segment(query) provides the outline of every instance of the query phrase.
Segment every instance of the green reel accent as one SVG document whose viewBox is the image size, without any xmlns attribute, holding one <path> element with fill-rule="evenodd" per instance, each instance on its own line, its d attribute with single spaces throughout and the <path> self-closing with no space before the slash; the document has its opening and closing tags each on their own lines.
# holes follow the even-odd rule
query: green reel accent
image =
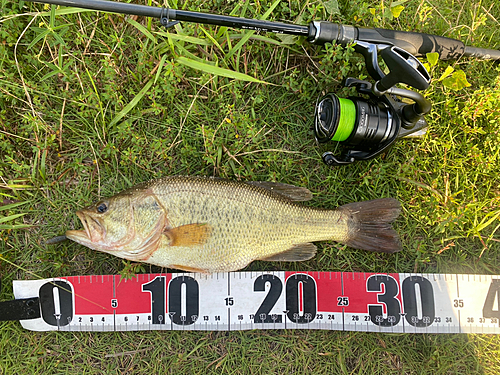
<svg viewBox="0 0 500 375">
<path fill-rule="evenodd" d="M 353 132 L 356 118 L 356 108 L 354 102 L 348 99 L 342 98 L 338 98 L 340 103 L 340 109 L 339 113 L 340 117 L 337 129 L 335 133 L 332 138 L 333 141 L 345 141 L 351 134 Z"/>
</svg>

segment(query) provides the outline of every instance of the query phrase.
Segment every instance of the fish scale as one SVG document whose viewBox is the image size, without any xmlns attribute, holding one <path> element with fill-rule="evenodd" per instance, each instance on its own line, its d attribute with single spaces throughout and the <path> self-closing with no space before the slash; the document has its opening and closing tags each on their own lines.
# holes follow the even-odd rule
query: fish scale
<svg viewBox="0 0 500 375">
<path fill-rule="evenodd" d="M 351 204 L 332 210 L 305 206 L 295 201 L 309 199 L 311 195 L 307 189 L 279 183 L 239 182 L 213 178 L 191 177 L 167 177 L 162 179 L 141 184 L 77 212 L 85 227 L 84 231 L 67 231 L 67 237 L 88 247 L 135 261 L 143 261 L 159 266 L 206 273 L 234 271 L 244 267 L 254 260 L 303 261 L 315 256 L 316 248 L 311 242 L 329 240 L 345 243 L 353 247 L 374 251 L 393 252 L 401 249 L 399 238 L 390 224 L 399 215 L 400 207 L 398 200 L 388 198 Z"/>
</svg>

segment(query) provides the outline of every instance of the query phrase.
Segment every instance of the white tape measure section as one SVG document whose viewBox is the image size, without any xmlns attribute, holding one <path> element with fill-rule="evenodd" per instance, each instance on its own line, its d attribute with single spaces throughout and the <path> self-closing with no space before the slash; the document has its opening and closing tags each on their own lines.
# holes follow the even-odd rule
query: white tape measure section
<svg viewBox="0 0 500 375">
<path fill-rule="evenodd" d="M 20 321 L 24 328 L 37 331 L 59 330 L 66 331 L 198 330 L 216 331 L 225 330 L 274 329 L 314 329 L 348 331 L 417 333 L 500 333 L 500 276 L 436 274 L 389 274 L 342 272 L 237 272 L 206 275 L 200 274 L 142 274 L 128 280 L 121 280 L 118 275 L 77 276 L 28 281 L 14 281 L 15 299 L 39 297 L 41 318 Z"/>
</svg>

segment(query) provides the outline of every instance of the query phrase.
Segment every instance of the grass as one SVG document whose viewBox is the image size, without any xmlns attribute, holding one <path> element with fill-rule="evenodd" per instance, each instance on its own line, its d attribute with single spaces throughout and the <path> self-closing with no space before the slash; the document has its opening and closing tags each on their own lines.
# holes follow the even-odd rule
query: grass
<svg viewBox="0 0 500 375">
<path fill-rule="evenodd" d="M 435 105 L 427 118 L 430 130 L 422 139 L 401 141 L 380 158 L 333 170 L 320 162 L 321 153 L 338 147 L 333 144 L 317 146 L 310 131 L 315 99 L 330 90 L 344 96 L 353 94 L 339 84 L 347 76 L 366 78 L 363 59 L 348 49 L 314 47 L 297 38 L 256 34 L 211 26 L 182 23 L 166 34 L 155 20 L 91 12 L 56 14 L 54 7 L 1 0 L 0 41 L 0 189 L 2 222 L 0 248 L 1 261 L 2 300 L 12 299 L 11 280 L 68 275 L 108 274 L 161 271 L 159 267 L 137 266 L 69 242 L 45 247 L 43 241 L 79 225 L 74 210 L 145 180 L 176 174 L 214 176 L 245 180 L 272 180 L 308 187 L 314 194 L 313 206 L 331 207 L 355 201 L 388 196 L 396 197 L 403 203 L 403 214 L 396 224 L 405 250 L 395 255 L 371 254 L 330 243 L 320 243 L 318 257 L 300 264 L 254 262 L 247 270 L 294 270 L 500 274 L 500 238 L 498 233 L 500 206 L 500 70 L 498 64 L 466 58 L 432 65 L 433 84 L 424 94 Z M 16 321 L 0 324 L 0 373 L 295 373 L 428 373 L 500 373 L 500 337 L 484 335 L 395 335 L 331 332 L 284 331 L 215 333 L 211 332 L 39 333 L 24 331 Z M 318 18 L 365 27 L 380 27 L 427 32 L 461 39 L 469 45 L 500 49 L 500 4 L 494 0 L 456 2 L 415 0 L 406 1 L 398 18 L 390 12 L 390 2 L 319 1 L 313 2 L 228 2 L 214 1 L 172 2 L 170 7 L 260 18 L 274 6 L 266 19 L 304 23 Z M 454 90 L 449 82 L 439 79 L 449 66 L 464 72 L 470 86 Z M 231 79 L 231 70 L 268 84 Z M 212 75 L 222 69 L 230 76 Z"/>
</svg>

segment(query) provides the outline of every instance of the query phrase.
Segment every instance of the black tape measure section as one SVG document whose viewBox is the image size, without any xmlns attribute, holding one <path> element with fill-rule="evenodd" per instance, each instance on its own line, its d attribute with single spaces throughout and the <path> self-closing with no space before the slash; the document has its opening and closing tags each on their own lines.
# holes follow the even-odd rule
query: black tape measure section
<svg viewBox="0 0 500 375">
<path fill-rule="evenodd" d="M 16 321 L 21 320 L 36 319 L 41 317 L 40 308 L 39 297 L 33 297 L 35 298 L 18 299 L 16 300 L 0 302 L 0 321 Z M 1 289 L 1 278 L 0 280 L 0 291 Z"/>
<path fill-rule="evenodd" d="M 34 319 L 42 317 L 41 316 L 40 312 L 39 297 L 34 298 L 20 299 L 16 300 L 0 302 L 0 321 L 23 320 Z"/>
</svg>

